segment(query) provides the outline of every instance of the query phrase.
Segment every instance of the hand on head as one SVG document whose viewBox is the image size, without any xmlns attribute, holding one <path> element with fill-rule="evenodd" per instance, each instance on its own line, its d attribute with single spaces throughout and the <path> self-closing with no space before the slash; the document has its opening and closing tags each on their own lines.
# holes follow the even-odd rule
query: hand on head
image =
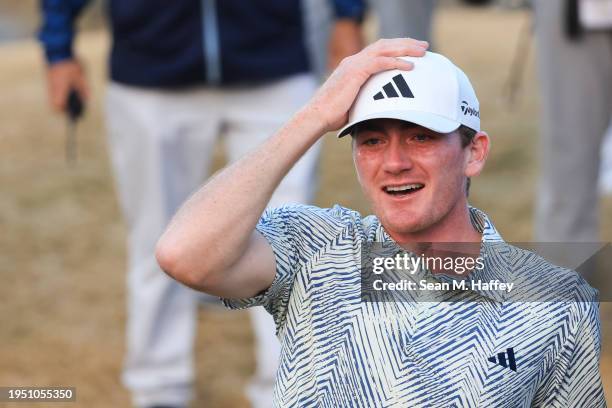
<svg viewBox="0 0 612 408">
<path fill-rule="evenodd" d="M 409 70 L 413 69 L 413 64 L 396 57 L 409 56 L 419 57 L 424 55 L 428 47 L 428 42 L 405 38 L 397 39 L 381 39 L 365 48 L 358 53 L 344 59 L 319 90 L 310 102 L 308 107 L 315 113 L 322 122 L 326 131 L 336 130 L 346 123 L 348 112 L 362 86 L 370 76 L 379 72 L 392 69 Z"/>
</svg>

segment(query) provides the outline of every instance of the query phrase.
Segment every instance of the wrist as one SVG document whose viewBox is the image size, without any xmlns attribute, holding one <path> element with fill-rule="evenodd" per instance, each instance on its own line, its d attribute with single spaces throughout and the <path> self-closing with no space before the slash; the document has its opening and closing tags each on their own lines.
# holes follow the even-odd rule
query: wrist
<svg viewBox="0 0 612 408">
<path fill-rule="evenodd" d="M 293 124 L 307 139 L 313 143 L 315 142 L 324 135 L 331 130 L 330 126 L 326 122 L 318 107 L 309 104 L 304 107 L 295 114 L 292 120 Z"/>
<path fill-rule="evenodd" d="M 45 48 L 45 54 L 47 65 L 51 66 L 56 64 L 65 62 L 74 61 L 75 59 L 71 46 L 56 49 L 52 49 Z"/>
</svg>

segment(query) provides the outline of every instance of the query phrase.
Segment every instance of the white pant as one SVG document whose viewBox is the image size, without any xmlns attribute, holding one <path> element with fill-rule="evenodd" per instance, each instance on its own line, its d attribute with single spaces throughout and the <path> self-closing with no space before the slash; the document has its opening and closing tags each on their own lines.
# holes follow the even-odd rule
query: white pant
<svg viewBox="0 0 612 408">
<path fill-rule="evenodd" d="M 208 176 L 214 144 L 219 136 L 223 136 L 229 161 L 235 161 L 270 136 L 313 95 L 317 85 L 314 76 L 303 74 L 263 86 L 216 89 L 199 88 L 177 91 L 142 89 L 111 83 L 108 88 L 106 111 L 110 153 L 115 173 L 120 204 L 127 224 L 129 262 L 127 278 L 127 353 L 123 378 L 124 383 L 132 392 L 134 403 L 139 406 L 158 404 L 187 404 L 192 396 L 193 370 L 193 347 L 199 294 L 173 281 L 160 270 L 154 258 L 154 247 L 169 220 L 181 204 Z M 254 406 L 270 406 L 279 350 L 271 317 L 259 308 L 253 312 L 257 347 L 257 372 L 249 390 Z M 270 204 L 311 201 L 315 187 L 318 144 L 308 152 L 281 183 Z"/>
<path fill-rule="evenodd" d="M 579 40 L 568 40 L 565 30 L 566 22 L 565 10 L 566 1 L 534 0 L 536 42 L 538 46 L 539 80 L 542 107 L 541 111 L 540 166 L 541 173 L 536 201 L 535 224 L 535 241 L 548 242 L 596 242 L 599 238 L 600 213 L 597 186 L 600 169 L 600 154 L 603 139 L 612 117 L 612 33 L 608 31 L 585 32 Z M 572 255 L 568 252 L 550 258 L 555 263 L 568 264 Z"/>
<path fill-rule="evenodd" d="M 605 135 L 602 143 L 601 156 L 600 160 L 601 160 L 599 176 L 599 190 L 601 194 L 612 195 L 612 119 Z"/>
</svg>

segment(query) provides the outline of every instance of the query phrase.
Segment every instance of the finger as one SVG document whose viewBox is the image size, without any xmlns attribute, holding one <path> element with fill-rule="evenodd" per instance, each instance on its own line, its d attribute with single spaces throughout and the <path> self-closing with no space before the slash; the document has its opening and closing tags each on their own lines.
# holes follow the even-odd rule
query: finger
<svg viewBox="0 0 612 408">
<path fill-rule="evenodd" d="M 403 56 L 412 56 L 419 57 L 424 56 L 427 50 L 425 46 L 418 43 L 408 42 L 409 43 L 387 44 L 383 45 L 382 47 L 375 51 L 375 55 L 390 56 L 390 57 Z"/>
<path fill-rule="evenodd" d="M 394 56 L 423 56 L 429 45 L 427 42 L 406 38 L 400 38 L 396 39 L 383 39 L 375 43 L 369 51 L 375 55 Z"/>
<path fill-rule="evenodd" d="M 395 47 L 405 45 L 416 45 L 420 47 L 427 48 L 429 47 L 429 43 L 426 41 L 419 40 L 407 37 L 400 38 L 382 39 L 378 41 L 377 40 L 378 46 L 386 47 L 388 46 Z"/>
<path fill-rule="evenodd" d="M 67 83 L 62 83 L 53 85 L 50 93 L 51 95 L 51 104 L 53 109 L 57 112 L 64 112 L 66 105 L 66 101 L 68 93 L 68 88 Z"/>
<path fill-rule="evenodd" d="M 83 101 L 87 101 L 89 99 L 90 95 L 90 90 L 87 82 L 84 77 L 85 76 L 81 76 L 75 84 L 75 87 L 80 96 Z"/>
<path fill-rule="evenodd" d="M 61 113 L 65 109 L 66 99 L 68 92 L 70 81 L 70 79 L 62 65 L 55 65 L 48 68 L 47 75 L 49 99 L 50 104 L 53 110 Z"/>
<path fill-rule="evenodd" d="M 370 75 L 383 71 L 396 69 L 408 71 L 413 69 L 415 65 L 411 62 L 399 58 L 393 57 L 380 56 L 372 60 L 368 70 Z"/>
<path fill-rule="evenodd" d="M 78 69 L 77 74 L 75 80 L 75 85 L 81 97 L 84 101 L 88 100 L 90 96 L 90 89 L 85 72 L 85 69 L 81 63 L 78 63 Z"/>
</svg>

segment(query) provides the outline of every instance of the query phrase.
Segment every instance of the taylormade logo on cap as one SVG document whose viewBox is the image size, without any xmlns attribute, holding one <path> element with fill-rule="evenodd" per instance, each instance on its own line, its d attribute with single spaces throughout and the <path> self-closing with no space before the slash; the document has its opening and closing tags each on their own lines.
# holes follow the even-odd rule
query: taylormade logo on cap
<svg viewBox="0 0 612 408">
<path fill-rule="evenodd" d="M 477 110 L 469 106 L 469 103 L 466 101 L 462 101 L 461 109 L 465 116 L 466 115 L 470 115 L 480 117 L 480 112 Z"/>
<path fill-rule="evenodd" d="M 360 122 L 372 119 L 398 119 L 414 123 L 440 133 L 449 133 L 463 125 L 480 132 L 480 118 L 479 103 L 473 88 L 467 76 L 447 58 L 439 54 L 429 52 L 423 57 L 401 57 L 414 63 L 414 69 L 410 71 L 390 70 L 371 76 L 362 87 L 349 113 L 349 121 L 339 132 L 338 137 L 348 134 L 353 126 Z"/>
</svg>

